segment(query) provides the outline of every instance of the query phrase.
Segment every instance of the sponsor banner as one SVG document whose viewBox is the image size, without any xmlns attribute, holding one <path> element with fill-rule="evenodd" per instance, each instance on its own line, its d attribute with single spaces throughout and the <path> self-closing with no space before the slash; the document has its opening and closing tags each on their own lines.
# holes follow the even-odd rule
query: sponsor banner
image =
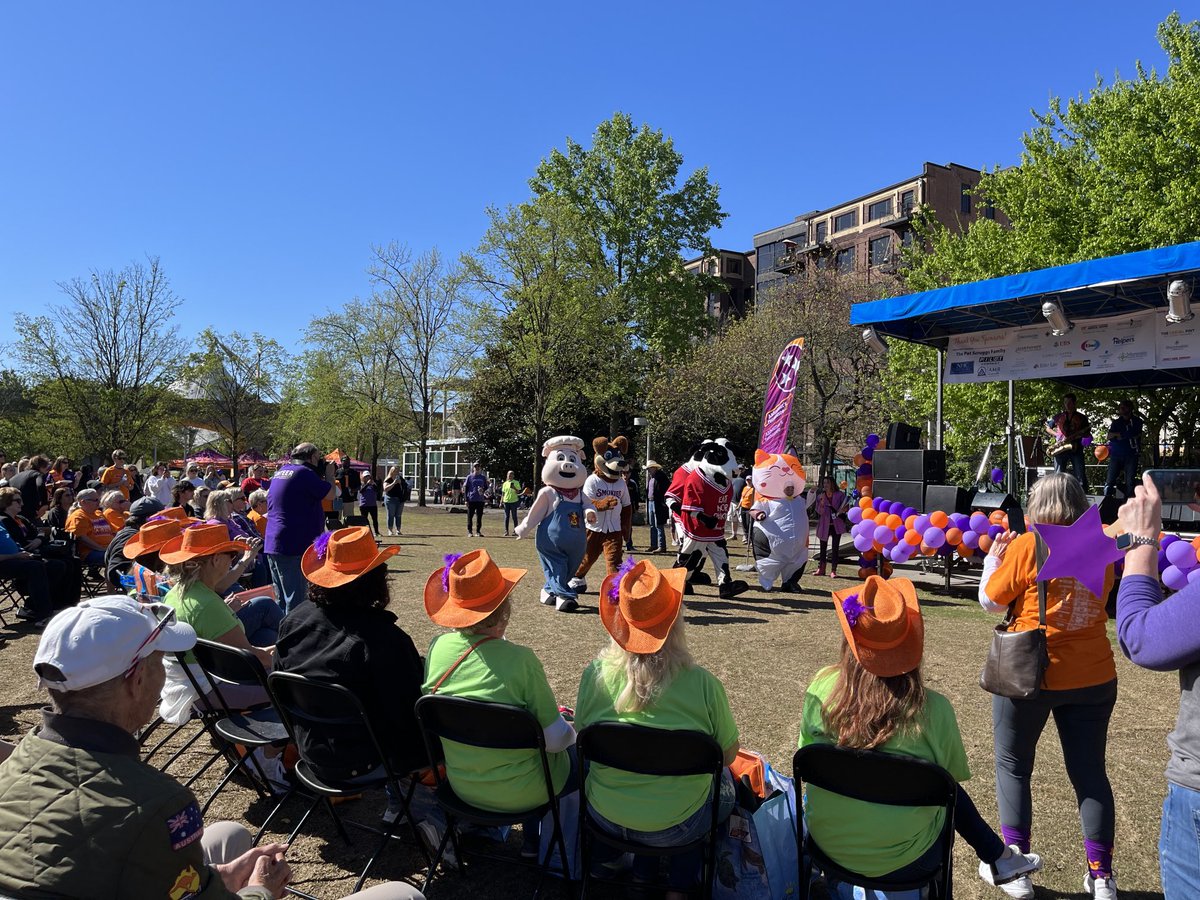
<svg viewBox="0 0 1200 900">
<path fill-rule="evenodd" d="M 786 451 L 792 404 L 799 377 L 799 369 L 804 351 L 804 338 L 797 338 L 789 343 L 781 353 L 774 368 L 766 391 L 760 435 L 759 448 L 768 453 L 781 453 Z"/>
<path fill-rule="evenodd" d="M 1200 366 L 1200 317 L 1194 318 L 1189 322 L 1177 324 L 1168 324 L 1164 318 L 1159 317 L 1156 323 L 1156 343 L 1157 367 L 1164 369 Z"/>
<path fill-rule="evenodd" d="M 1191 360 L 1200 358 L 1200 339 L 1186 340 L 1174 332 L 1169 336 L 1161 335 L 1162 316 L 1149 311 L 1132 315 L 1078 321 L 1068 335 L 1055 336 L 1044 326 L 1003 329 L 951 337 L 948 349 L 943 382 L 950 384 L 975 383 L 1062 377 L 1077 374 L 1097 374 L 1158 368 L 1159 344 L 1186 345 L 1193 348 L 1189 357 L 1183 349 L 1175 351 L 1180 359 L 1187 358 L 1188 362 L 1173 362 L 1174 366 L 1195 365 Z"/>
</svg>

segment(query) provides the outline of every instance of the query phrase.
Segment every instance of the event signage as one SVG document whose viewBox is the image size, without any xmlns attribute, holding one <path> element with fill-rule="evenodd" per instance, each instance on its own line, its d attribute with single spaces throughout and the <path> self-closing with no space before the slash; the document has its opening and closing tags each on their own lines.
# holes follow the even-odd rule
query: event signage
<svg viewBox="0 0 1200 900">
<path fill-rule="evenodd" d="M 766 453 L 786 453 L 789 426 L 794 393 L 799 380 L 799 370 L 804 351 L 805 338 L 797 338 L 787 345 L 778 358 L 767 387 L 760 433 L 759 448 Z"/>
<path fill-rule="evenodd" d="M 1182 326 L 1166 326 L 1160 315 L 1149 311 L 1137 314 L 1078 321 L 1068 334 L 1056 337 L 1044 326 L 1001 329 L 951 336 L 943 382 L 950 384 L 980 383 L 1109 373 L 1195 365 L 1200 356 L 1200 333 L 1188 323 Z"/>
</svg>

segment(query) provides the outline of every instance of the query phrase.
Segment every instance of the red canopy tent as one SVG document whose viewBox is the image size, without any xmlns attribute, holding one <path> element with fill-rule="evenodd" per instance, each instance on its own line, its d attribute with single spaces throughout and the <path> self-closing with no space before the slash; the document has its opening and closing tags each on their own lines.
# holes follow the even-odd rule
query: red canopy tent
<svg viewBox="0 0 1200 900">
<path fill-rule="evenodd" d="M 264 454 L 255 449 L 251 448 L 239 456 L 238 463 L 240 467 L 245 467 L 258 464 L 270 464 L 271 460 Z"/>
</svg>

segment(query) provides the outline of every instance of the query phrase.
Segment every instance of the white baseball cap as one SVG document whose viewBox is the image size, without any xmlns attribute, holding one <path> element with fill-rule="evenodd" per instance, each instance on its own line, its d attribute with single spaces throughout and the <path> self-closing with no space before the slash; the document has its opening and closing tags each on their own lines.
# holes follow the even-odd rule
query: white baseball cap
<svg viewBox="0 0 1200 900">
<path fill-rule="evenodd" d="M 34 658 L 33 668 L 42 686 L 61 691 L 75 691 L 95 686 L 127 672 L 139 661 L 157 651 L 175 652 L 189 650 L 195 645 L 197 636 L 191 625 L 175 621 L 175 610 L 164 604 L 143 604 L 125 595 L 109 595 L 85 600 L 56 614 L 46 626 Z"/>
</svg>

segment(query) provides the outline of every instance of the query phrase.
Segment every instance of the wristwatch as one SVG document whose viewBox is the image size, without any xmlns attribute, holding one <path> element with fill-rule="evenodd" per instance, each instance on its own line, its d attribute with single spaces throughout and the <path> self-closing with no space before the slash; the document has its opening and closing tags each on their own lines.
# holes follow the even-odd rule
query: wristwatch
<svg viewBox="0 0 1200 900">
<path fill-rule="evenodd" d="M 1160 545 L 1157 537 L 1148 536 L 1129 533 L 1120 534 L 1116 539 L 1116 545 L 1119 550 L 1128 551 L 1138 546 L 1151 546 L 1156 548 Z"/>
</svg>

